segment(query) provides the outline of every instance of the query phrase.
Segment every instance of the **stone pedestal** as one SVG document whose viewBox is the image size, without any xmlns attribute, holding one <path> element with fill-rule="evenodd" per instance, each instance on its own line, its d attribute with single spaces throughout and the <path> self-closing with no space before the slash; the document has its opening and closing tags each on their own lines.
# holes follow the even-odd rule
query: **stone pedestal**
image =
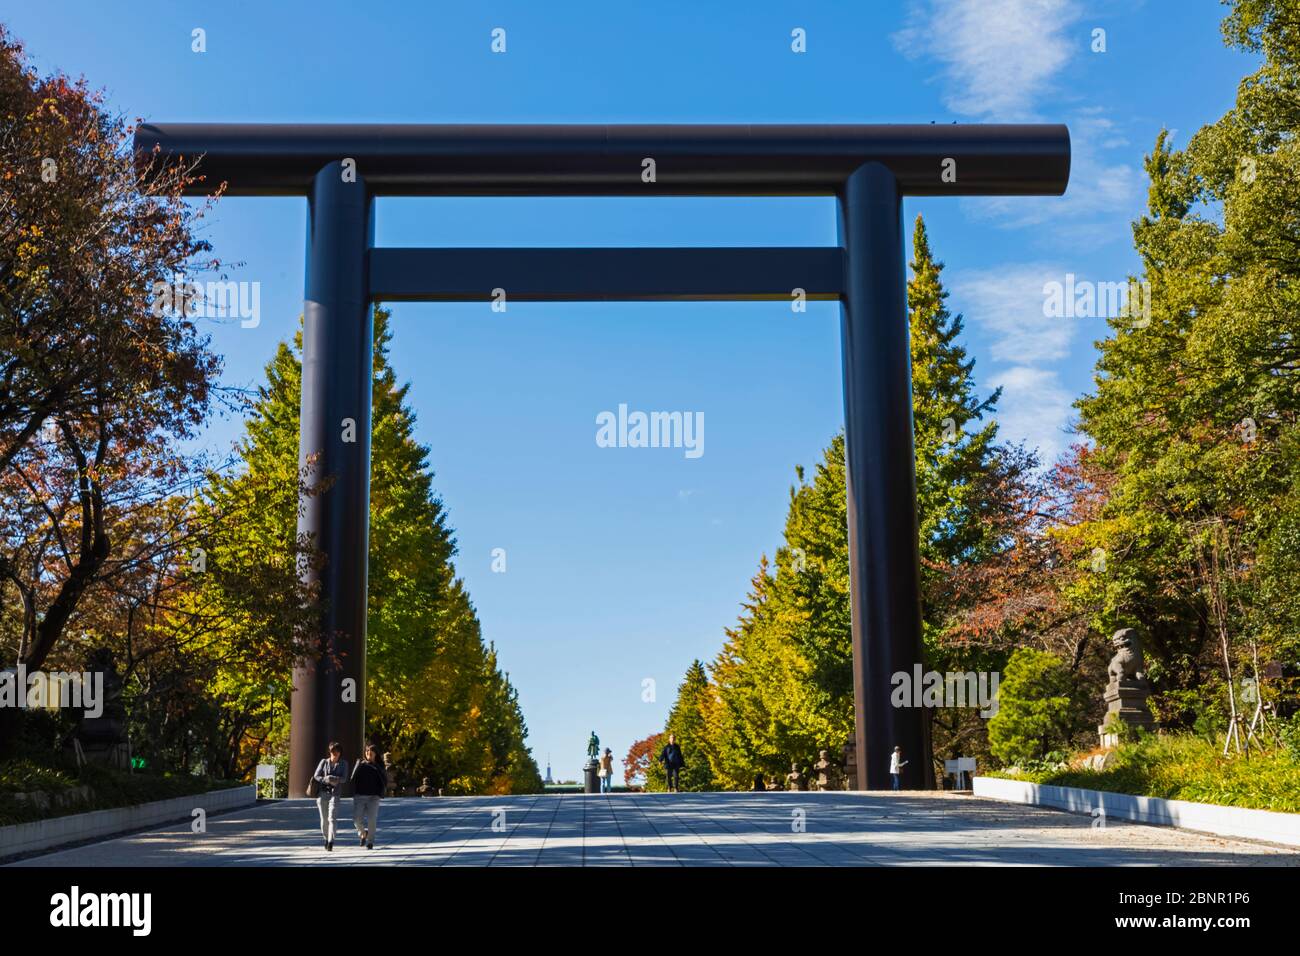
<svg viewBox="0 0 1300 956">
<path fill-rule="evenodd" d="M 1100 741 L 1103 747 L 1116 747 L 1119 742 L 1118 735 L 1107 731 L 1105 727 L 1116 719 L 1130 726 L 1153 730 L 1155 723 L 1147 704 L 1150 691 L 1146 682 L 1137 680 L 1125 680 L 1117 682 L 1113 681 L 1107 687 L 1104 698 L 1107 704 L 1106 715 L 1098 729 Z"/>
<path fill-rule="evenodd" d="M 584 767 L 584 794 L 596 794 L 600 792 L 599 778 L 598 774 L 599 766 L 597 761 L 593 760 L 589 760 Z"/>
<path fill-rule="evenodd" d="M 843 746 L 843 785 L 845 790 L 859 790 L 858 784 L 857 763 L 857 754 L 855 742 L 851 740 Z"/>
</svg>

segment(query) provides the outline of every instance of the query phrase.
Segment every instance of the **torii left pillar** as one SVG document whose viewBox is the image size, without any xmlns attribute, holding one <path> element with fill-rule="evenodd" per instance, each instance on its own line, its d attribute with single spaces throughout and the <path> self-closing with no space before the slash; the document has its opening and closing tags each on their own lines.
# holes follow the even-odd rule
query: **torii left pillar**
<svg viewBox="0 0 1300 956">
<path fill-rule="evenodd" d="M 373 370 L 373 323 L 367 253 L 373 242 L 373 200 L 363 178 L 342 162 L 331 162 L 317 172 L 310 190 L 300 420 L 299 467 L 309 492 L 301 495 L 297 535 L 319 560 L 300 564 L 300 577 L 330 599 L 321 607 L 319 638 L 321 657 L 304 659 L 295 667 L 291 707 L 289 796 L 305 796 L 305 786 L 331 741 L 339 741 L 349 762 L 358 760 L 364 736 L 371 405 Z"/>
</svg>

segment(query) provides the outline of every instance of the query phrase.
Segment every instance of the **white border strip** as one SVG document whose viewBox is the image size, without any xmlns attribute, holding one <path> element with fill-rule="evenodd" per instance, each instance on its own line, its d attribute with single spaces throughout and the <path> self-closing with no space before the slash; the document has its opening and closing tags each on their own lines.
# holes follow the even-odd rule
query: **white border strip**
<svg viewBox="0 0 1300 956">
<path fill-rule="evenodd" d="M 255 785 L 247 785 L 131 806 L 56 817 L 30 822 L 0 827 L 0 858 L 52 849 L 64 844 L 103 837 L 189 818 L 195 809 L 202 808 L 209 814 L 254 804 L 257 798 Z"/>
<path fill-rule="evenodd" d="M 1024 781 L 975 775 L 973 779 L 974 796 L 1025 804 L 1045 806 L 1091 816 L 1100 808 L 1108 820 L 1125 820 L 1145 824 L 1169 826 L 1223 836 L 1244 838 L 1300 847 L 1300 814 L 1234 807 L 1067 787 L 1041 785 Z"/>
</svg>

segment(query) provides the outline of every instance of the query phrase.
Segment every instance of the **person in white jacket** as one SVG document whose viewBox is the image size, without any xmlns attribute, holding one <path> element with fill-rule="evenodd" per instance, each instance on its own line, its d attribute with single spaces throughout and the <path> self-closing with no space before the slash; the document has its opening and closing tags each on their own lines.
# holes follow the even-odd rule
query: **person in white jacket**
<svg viewBox="0 0 1300 956">
<path fill-rule="evenodd" d="M 892 789 L 895 791 L 901 791 L 902 772 L 902 768 L 907 765 L 908 761 L 902 759 L 902 747 L 897 745 L 891 755 L 890 768 L 890 772 L 892 779 Z"/>
</svg>

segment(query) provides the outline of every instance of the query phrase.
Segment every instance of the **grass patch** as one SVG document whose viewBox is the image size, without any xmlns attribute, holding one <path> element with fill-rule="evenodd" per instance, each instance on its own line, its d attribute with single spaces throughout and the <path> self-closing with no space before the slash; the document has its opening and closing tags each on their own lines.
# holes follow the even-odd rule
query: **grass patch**
<svg viewBox="0 0 1300 956">
<path fill-rule="evenodd" d="M 1123 744 L 1116 750 L 1113 765 L 1104 770 L 1077 768 L 1038 768 L 1013 774 L 1004 770 L 991 775 L 1029 781 L 1037 784 L 1070 787 L 1265 810 L 1300 813 L 1300 762 L 1287 750 L 1223 757 L 1220 745 L 1193 736 L 1146 736 L 1137 741 Z"/>
</svg>

